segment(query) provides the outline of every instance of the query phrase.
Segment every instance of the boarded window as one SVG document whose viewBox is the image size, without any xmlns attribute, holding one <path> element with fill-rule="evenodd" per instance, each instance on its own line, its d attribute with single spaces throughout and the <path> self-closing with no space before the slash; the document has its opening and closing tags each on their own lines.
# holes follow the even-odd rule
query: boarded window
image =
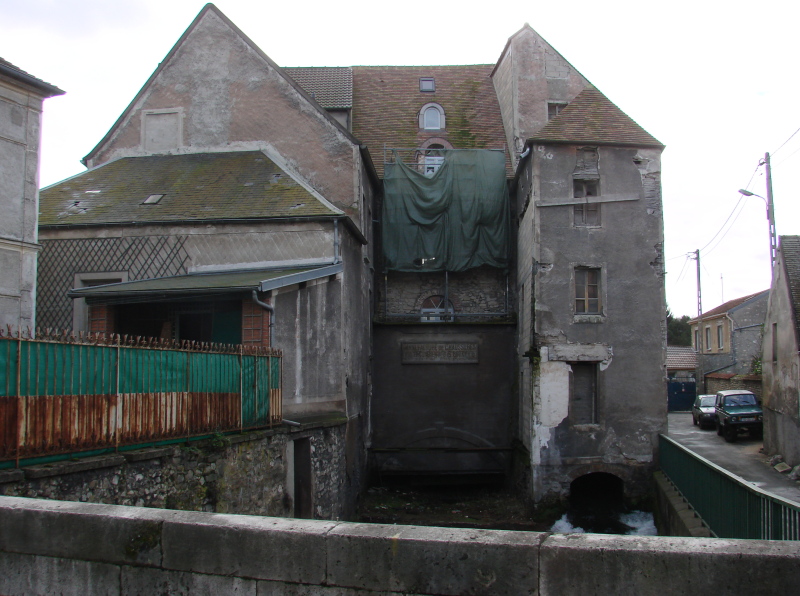
<svg viewBox="0 0 800 596">
<path fill-rule="evenodd" d="M 570 419 L 573 424 L 593 424 L 597 422 L 597 362 L 573 362 L 569 364 L 571 368 L 570 381 Z"/>
</svg>

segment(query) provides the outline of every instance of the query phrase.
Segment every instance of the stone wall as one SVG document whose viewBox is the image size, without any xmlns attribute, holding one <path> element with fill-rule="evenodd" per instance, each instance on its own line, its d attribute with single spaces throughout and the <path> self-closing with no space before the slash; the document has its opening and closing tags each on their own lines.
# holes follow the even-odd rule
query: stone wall
<svg viewBox="0 0 800 596">
<path fill-rule="evenodd" d="M 738 375 L 734 376 L 726 375 L 716 375 L 712 374 L 705 377 L 706 389 L 706 394 L 714 394 L 719 391 L 739 389 L 746 390 L 753 392 L 760 401 L 762 394 L 762 382 L 761 375 Z"/>
<path fill-rule="evenodd" d="M 313 517 L 320 519 L 338 519 L 345 516 L 350 507 L 341 497 L 345 477 L 344 444 L 345 426 L 341 420 L 314 428 L 307 426 L 259 431 L 170 446 L 142 449 L 101 456 L 12 469 L 0 470 L 0 495 L 181 510 L 276 516 L 294 516 L 293 452 L 290 446 L 294 440 L 308 438 L 311 445 L 311 485 Z"/>
<path fill-rule="evenodd" d="M 442 595 L 447 594 L 502 595 L 607 594 L 687 594 L 713 586 L 715 594 L 792 594 L 800 583 L 800 542 L 792 542 L 587 534 L 562 535 L 545 533 L 347 523 L 157 510 L 0 497 L 0 594 L 242 594 L 368 596 L 382 594 Z"/>
</svg>

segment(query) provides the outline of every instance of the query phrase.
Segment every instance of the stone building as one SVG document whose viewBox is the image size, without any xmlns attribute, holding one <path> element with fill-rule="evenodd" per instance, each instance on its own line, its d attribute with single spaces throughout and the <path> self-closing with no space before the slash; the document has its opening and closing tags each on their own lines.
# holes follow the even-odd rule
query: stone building
<svg viewBox="0 0 800 596">
<path fill-rule="evenodd" d="M 626 495 L 634 498 L 648 491 L 657 436 L 666 423 L 665 340 L 659 143 L 607 99 L 527 25 L 511 37 L 497 64 L 423 67 L 279 68 L 213 6 L 207 5 L 106 136 L 84 161 L 90 170 L 43 191 L 41 284 L 49 284 L 38 309 L 46 324 L 227 341 L 267 341 L 267 325 L 274 323 L 273 344 L 285 350 L 284 392 L 287 417 L 337 413 L 348 420 L 344 448 L 354 491 L 367 468 L 378 479 L 415 476 L 514 481 L 533 500 L 565 498 L 573 481 L 596 473 L 615 478 Z"/>
<path fill-rule="evenodd" d="M 800 465 L 800 412 L 798 398 L 800 387 L 800 308 L 800 236 L 781 236 L 777 256 L 764 326 L 762 371 L 763 383 L 762 403 L 764 420 L 764 447 L 768 454 L 772 455 L 777 453 L 783 455 L 785 462 L 792 466 Z"/>
<path fill-rule="evenodd" d="M 44 99 L 64 94 L 60 89 L 33 76 L 0 58 L 0 204 L 4 213 L 0 223 L 0 328 L 33 332 L 35 327 L 36 273 L 39 247 L 37 240 L 37 228 L 39 156 L 41 117 Z"/>
</svg>

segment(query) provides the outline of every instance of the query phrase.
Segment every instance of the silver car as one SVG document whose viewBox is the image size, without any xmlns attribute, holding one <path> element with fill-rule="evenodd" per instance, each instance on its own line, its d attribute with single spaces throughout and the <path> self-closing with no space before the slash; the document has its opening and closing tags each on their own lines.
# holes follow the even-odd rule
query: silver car
<svg viewBox="0 0 800 596">
<path fill-rule="evenodd" d="M 702 428 L 707 427 L 714 427 L 716 423 L 715 401 L 716 396 L 712 394 L 708 395 L 698 395 L 695 400 L 692 409 L 693 424 L 698 425 Z"/>
</svg>

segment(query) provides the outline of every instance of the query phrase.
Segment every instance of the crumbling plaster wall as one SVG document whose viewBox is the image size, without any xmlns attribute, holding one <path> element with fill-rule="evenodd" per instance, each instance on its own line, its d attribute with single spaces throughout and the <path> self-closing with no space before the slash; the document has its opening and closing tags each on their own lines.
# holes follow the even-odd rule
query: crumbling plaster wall
<svg viewBox="0 0 800 596">
<path fill-rule="evenodd" d="M 531 394 L 523 394 L 520 400 L 532 402 L 528 443 L 530 448 L 534 499 L 565 496 L 576 473 L 612 472 L 624 479 L 629 496 L 647 492 L 646 475 L 639 472 L 653 468 L 657 437 L 666 424 L 663 262 L 663 227 L 659 178 L 661 153 L 657 150 L 600 147 L 601 226 L 597 227 L 574 227 L 573 210 L 572 174 L 576 161 L 576 147 L 562 146 L 533 146 L 531 161 L 531 189 L 521 185 L 517 192 L 530 194 L 530 203 L 520 219 L 519 280 L 524 288 L 527 271 L 532 271 L 530 288 L 534 312 L 534 334 L 528 346 L 522 329 L 518 349 L 521 358 L 527 349 L 532 373 Z M 597 362 L 597 415 L 595 424 L 577 424 L 570 421 L 569 388 L 572 361 Z M 601 269 L 602 315 L 576 316 L 574 312 L 574 270 L 578 265 Z M 528 197 L 518 195 L 517 204 L 525 206 Z"/>
<path fill-rule="evenodd" d="M 145 110 L 178 109 L 183 137 L 171 152 L 204 152 L 263 149 L 290 173 L 298 175 L 323 196 L 351 216 L 358 226 L 360 208 L 359 177 L 362 164 L 358 147 L 343 129 L 332 121 L 329 116 L 283 77 L 274 66 L 213 10 L 207 10 L 149 83 L 105 140 L 90 156 L 86 165 L 93 167 L 119 157 L 151 154 L 143 145 L 142 121 Z"/>
<path fill-rule="evenodd" d="M 779 252 L 778 262 L 774 269 L 775 276 L 769 298 L 764 329 L 762 372 L 762 380 L 764 424 L 764 448 L 768 454 L 781 454 L 789 465 L 800 465 L 800 415 L 798 399 L 800 392 L 800 357 L 796 327 L 793 315 L 794 309 L 791 298 L 782 253 Z"/>
</svg>

